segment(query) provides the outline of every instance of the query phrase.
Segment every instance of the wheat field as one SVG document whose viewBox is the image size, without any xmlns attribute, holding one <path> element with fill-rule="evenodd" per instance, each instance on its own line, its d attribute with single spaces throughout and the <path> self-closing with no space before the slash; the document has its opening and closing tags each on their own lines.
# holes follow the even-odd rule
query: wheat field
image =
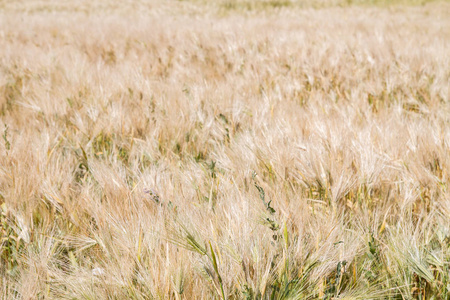
<svg viewBox="0 0 450 300">
<path fill-rule="evenodd" d="M 450 2 L 432 1 L 305 1 L 257 0 L 125 1 L 29 1 L 0 1 L 0 248 L 0 299 L 437 299 L 450 299 Z"/>
</svg>

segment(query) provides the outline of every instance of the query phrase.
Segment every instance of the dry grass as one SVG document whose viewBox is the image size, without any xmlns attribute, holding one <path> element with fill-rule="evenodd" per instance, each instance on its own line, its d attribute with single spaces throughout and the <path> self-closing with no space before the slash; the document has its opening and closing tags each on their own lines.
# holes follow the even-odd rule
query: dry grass
<svg viewBox="0 0 450 300">
<path fill-rule="evenodd" d="M 450 5 L 442 2 L 418 6 L 332 6 L 324 9 L 302 8 L 298 1 L 280 5 L 264 5 L 254 1 L 215 2 L 59 2 L 25 1 L 1 2 L 0 27 L 0 196 L 1 211 L 0 294 L 3 299 L 439 299 L 450 298 L 450 202 L 449 193 L 450 147 Z"/>
</svg>

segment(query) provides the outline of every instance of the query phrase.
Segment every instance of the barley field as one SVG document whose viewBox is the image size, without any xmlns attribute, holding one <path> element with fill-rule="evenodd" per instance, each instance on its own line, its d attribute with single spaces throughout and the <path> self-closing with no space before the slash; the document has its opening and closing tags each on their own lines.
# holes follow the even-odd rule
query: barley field
<svg viewBox="0 0 450 300">
<path fill-rule="evenodd" d="M 0 1 L 0 299 L 440 299 L 450 298 L 450 1 L 388 0 L 249 0 L 55 1 Z"/>
</svg>

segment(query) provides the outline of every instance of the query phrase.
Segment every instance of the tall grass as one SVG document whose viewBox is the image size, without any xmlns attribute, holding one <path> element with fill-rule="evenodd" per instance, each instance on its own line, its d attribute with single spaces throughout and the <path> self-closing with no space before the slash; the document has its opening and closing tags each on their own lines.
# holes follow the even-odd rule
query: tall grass
<svg viewBox="0 0 450 300">
<path fill-rule="evenodd" d="M 295 6 L 255 9 L 249 15 L 229 6 L 226 15 L 219 0 L 213 3 L 191 2 L 42 2 L 4 2 L 0 14 L 0 246 L 1 299 L 450 299 L 450 200 L 448 191 L 450 163 L 450 5 L 441 2 L 418 6 L 353 6 L 316 9 Z"/>
</svg>

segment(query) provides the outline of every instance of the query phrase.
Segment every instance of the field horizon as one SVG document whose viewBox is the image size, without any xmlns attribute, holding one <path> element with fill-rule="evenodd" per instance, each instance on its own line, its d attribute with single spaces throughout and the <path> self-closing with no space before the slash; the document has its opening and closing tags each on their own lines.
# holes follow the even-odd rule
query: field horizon
<svg viewBox="0 0 450 300">
<path fill-rule="evenodd" d="M 430 299 L 450 299 L 450 199 L 449 195 L 450 148 L 450 5 L 448 1 L 399 0 L 317 1 L 196 0 L 188 1 L 0 1 L 0 299 Z"/>
</svg>

